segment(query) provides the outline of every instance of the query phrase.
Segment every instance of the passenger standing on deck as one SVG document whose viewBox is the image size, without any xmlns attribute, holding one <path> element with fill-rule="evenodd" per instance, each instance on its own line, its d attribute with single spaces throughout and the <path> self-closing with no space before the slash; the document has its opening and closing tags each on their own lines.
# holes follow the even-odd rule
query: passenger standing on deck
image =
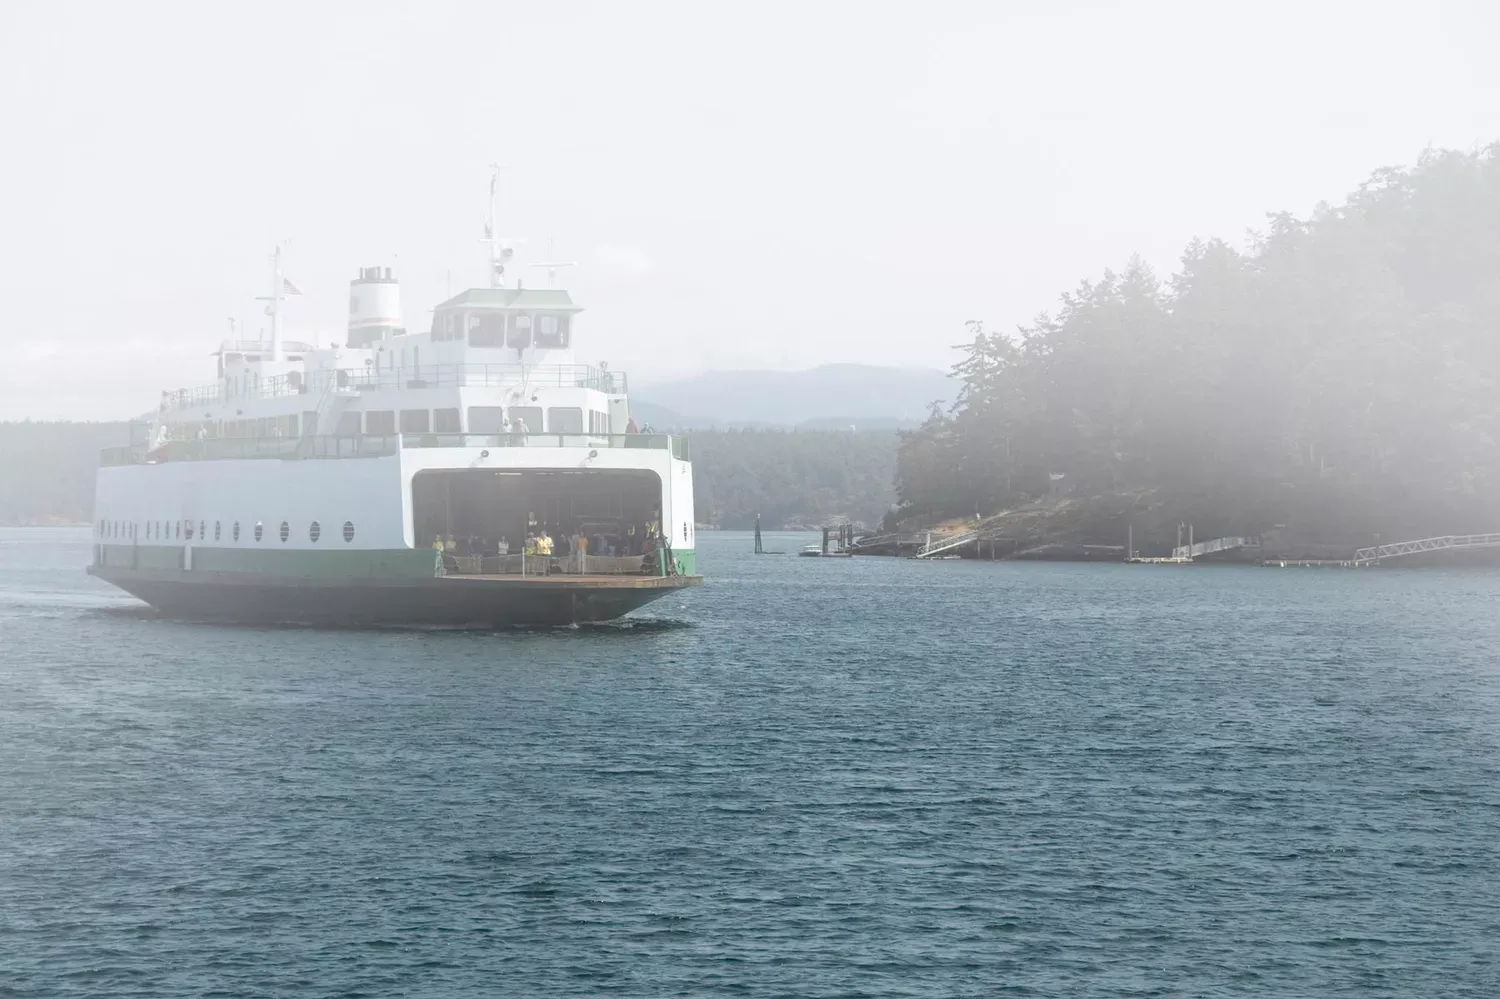
<svg viewBox="0 0 1500 999">
<path fill-rule="evenodd" d="M 633 416 L 629 418 L 626 429 L 626 434 L 640 434 L 640 429 Z"/>
</svg>

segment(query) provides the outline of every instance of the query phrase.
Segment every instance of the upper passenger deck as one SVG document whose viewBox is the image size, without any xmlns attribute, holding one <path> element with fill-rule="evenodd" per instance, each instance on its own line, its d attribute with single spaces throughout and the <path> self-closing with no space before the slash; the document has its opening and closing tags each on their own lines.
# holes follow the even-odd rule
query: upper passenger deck
<svg viewBox="0 0 1500 999">
<path fill-rule="evenodd" d="M 162 406 L 168 410 L 183 410 L 235 401 L 323 395 L 330 392 L 379 393 L 434 388 L 502 388 L 520 385 L 538 388 L 590 388 L 618 397 L 627 393 L 626 373 L 586 364 L 528 365 L 509 363 L 468 363 L 464 364 L 435 364 L 380 368 L 329 368 L 290 372 L 278 376 L 181 389 L 164 393 Z"/>
<path fill-rule="evenodd" d="M 154 446 L 143 444 L 107 448 L 100 451 L 100 467 L 222 460 L 267 459 L 343 459 L 384 457 L 397 454 L 404 449 L 478 448 L 487 449 L 534 448 L 603 449 L 640 449 L 670 452 L 674 460 L 691 461 L 687 438 L 663 434 L 451 433 L 378 435 L 287 437 L 233 437 L 167 441 Z"/>
</svg>

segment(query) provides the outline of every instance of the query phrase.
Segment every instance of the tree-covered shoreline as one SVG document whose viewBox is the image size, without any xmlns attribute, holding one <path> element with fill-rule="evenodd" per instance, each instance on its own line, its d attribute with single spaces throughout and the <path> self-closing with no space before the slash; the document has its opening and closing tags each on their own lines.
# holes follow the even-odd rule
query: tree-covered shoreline
<svg viewBox="0 0 1500 999">
<path fill-rule="evenodd" d="M 1414 168 L 1379 170 L 1340 206 L 1322 206 L 1308 219 L 1275 214 L 1245 252 L 1217 239 L 1190 243 L 1177 272 L 1163 282 L 1138 260 L 1064 295 L 1059 310 L 1008 336 L 972 322 L 954 374 L 962 385 L 957 401 L 902 437 L 898 461 L 899 516 L 913 523 L 990 514 L 1064 490 L 1074 495 L 1148 494 L 1161 522 L 1193 520 L 1200 536 L 1258 533 L 1285 524 L 1337 543 L 1495 529 L 1500 520 L 1500 397 L 1500 146 L 1473 152 L 1427 151 Z"/>
</svg>

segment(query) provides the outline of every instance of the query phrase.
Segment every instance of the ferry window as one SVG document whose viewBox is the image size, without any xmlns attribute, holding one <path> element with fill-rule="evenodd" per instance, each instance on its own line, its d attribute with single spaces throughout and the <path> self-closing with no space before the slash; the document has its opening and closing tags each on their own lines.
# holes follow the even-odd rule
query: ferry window
<svg viewBox="0 0 1500 999">
<path fill-rule="evenodd" d="M 321 534 L 321 528 L 319 522 L 313 521 L 309 528 L 309 540 L 315 543 L 319 541 Z"/>
<path fill-rule="evenodd" d="M 182 521 L 177 521 L 174 526 L 174 538 L 180 540 L 182 537 Z"/>
<path fill-rule="evenodd" d="M 456 312 L 451 312 L 443 315 L 437 339 L 446 340 L 460 340 L 463 336 L 463 314 Z"/>
<path fill-rule="evenodd" d="M 400 410 L 400 428 L 402 433 L 427 433 L 430 428 L 430 419 L 428 410 Z"/>
<path fill-rule="evenodd" d="M 337 436 L 358 436 L 361 431 L 361 414 L 357 412 L 345 412 L 340 415 L 335 432 Z"/>
<path fill-rule="evenodd" d="M 469 342 L 472 347 L 504 347 L 506 342 L 506 316 L 502 313 L 485 314 L 471 313 L 469 317 Z"/>
<path fill-rule="evenodd" d="M 481 434 L 499 433 L 503 431 L 504 415 L 503 407 L 497 406 L 471 406 L 468 410 L 468 424 L 470 433 Z"/>
<path fill-rule="evenodd" d="M 531 344 L 532 332 L 531 317 L 527 315 L 516 315 L 511 318 L 508 336 L 506 342 L 507 346 L 518 349 L 523 349 Z"/>
<path fill-rule="evenodd" d="M 366 433 L 373 435 L 387 435 L 395 433 L 395 415 L 393 411 L 373 411 L 365 414 Z"/>
<path fill-rule="evenodd" d="M 607 434 L 609 431 L 609 419 L 606 413 L 590 410 L 589 414 L 590 418 L 590 432 L 596 434 Z"/>
<path fill-rule="evenodd" d="M 214 541 L 217 542 L 221 540 L 221 522 L 217 521 L 215 522 Z"/>
<path fill-rule="evenodd" d="M 541 314 L 537 319 L 535 342 L 537 347 L 560 349 L 568 347 L 569 317 L 565 315 Z"/>
<path fill-rule="evenodd" d="M 193 523 L 187 522 L 185 530 L 185 539 L 191 541 L 193 538 Z"/>
<path fill-rule="evenodd" d="M 354 526 L 351 521 L 346 521 L 343 526 L 343 537 L 347 544 L 354 539 L 355 533 Z"/>
<path fill-rule="evenodd" d="M 284 521 L 280 523 L 279 532 L 279 539 L 284 543 L 288 541 L 290 533 L 290 530 L 288 522 Z"/>
<path fill-rule="evenodd" d="M 257 521 L 254 526 L 253 534 L 255 542 L 259 542 L 262 540 L 264 530 L 262 522 Z"/>
<path fill-rule="evenodd" d="M 514 432 L 536 433 L 543 432 L 543 410 L 539 407 L 512 407 L 509 412 Z"/>
<path fill-rule="evenodd" d="M 432 414 L 433 420 L 433 431 L 443 433 L 457 433 L 461 431 L 460 409 L 455 408 L 435 409 Z"/>
<path fill-rule="evenodd" d="M 232 539 L 236 542 L 240 539 L 240 522 L 234 522 L 232 528 Z"/>
<path fill-rule="evenodd" d="M 547 428 L 549 432 L 560 433 L 579 434 L 583 433 L 583 419 L 581 407 L 554 407 L 548 409 L 547 418 Z"/>
<path fill-rule="evenodd" d="M 205 522 L 200 521 L 198 527 L 197 535 L 200 541 L 206 540 Z"/>
<path fill-rule="evenodd" d="M 278 418 L 277 435 L 285 437 L 294 437 L 298 436 L 298 426 L 299 418 L 295 413 Z"/>
</svg>

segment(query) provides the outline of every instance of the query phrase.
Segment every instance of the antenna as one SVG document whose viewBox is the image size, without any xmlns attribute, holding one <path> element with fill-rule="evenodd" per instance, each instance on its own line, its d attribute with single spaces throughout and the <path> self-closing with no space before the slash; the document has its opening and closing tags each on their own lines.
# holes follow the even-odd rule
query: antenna
<svg viewBox="0 0 1500 999">
<path fill-rule="evenodd" d="M 576 262 L 554 260 L 553 242 L 549 237 L 547 251 L 548 261 L 533 263 L 527 266 L 545 269 L 547 273 L 547 288 L 555 288 L 555 277 L 558 270 L 569 267 L 577 266 Z"/>
<path fill-rule="evenodd" d="M 270 361 L 280 361 L 281 313 L 281 305 L 284 295 L 284 280 L 282 276 L 280 260 L 282 247 L 277 243 L 272 256 L 272 292 L 270 296 L 257 298 L 257 301 L 265 301 L 269 303 L 265 309 L 265 314 L 271 318 L 271 352 Z"/>
<path fill-rule="evenodd" d="M 489 205 L 487 217 L 481 242 L 487 244 L 489 249 L 489 285 L 493 288 L 503 287 L 503 277 L 505 268 L 514 256 L 514 244 L 521 241 L 517 239 L 498 237 L 497 230 L 496 201 L 498 181 L 501 171 L 507 168 L 506 164 L 490 163 Z"/>
</svg>

